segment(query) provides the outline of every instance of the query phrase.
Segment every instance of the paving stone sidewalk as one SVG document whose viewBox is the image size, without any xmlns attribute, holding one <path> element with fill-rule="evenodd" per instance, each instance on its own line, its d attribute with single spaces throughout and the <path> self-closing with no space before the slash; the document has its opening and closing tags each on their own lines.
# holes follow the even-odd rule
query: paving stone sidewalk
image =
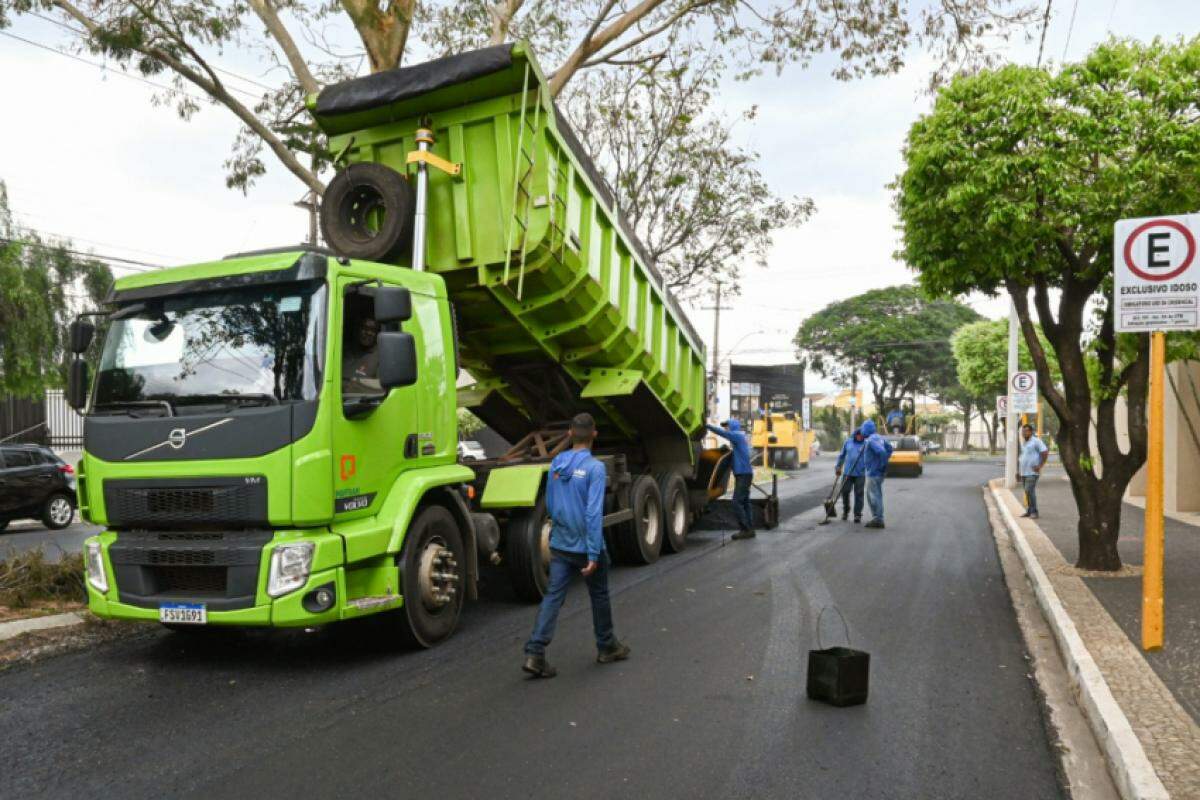
<svg viewBox="0 0 1200 800">
<path fill-rule="evenodd" d="M 1200 727 L 1197 723 L 1200 695 L 1197 678 L 1200 660 L 1200 529 L 1177 522 L 1167 521 L 1167 565 L 1165 571 L 1166 625 L 1165 649 L 1159 653 L 1143 654 L 1140 649 L 1141 574 L 1114 578 L 1081 577 L 1072 566 L 1077 556 L 1077 515 L 1068 483 L 1057 473 L 1049 473 L 1038 486 L 1041 517 L 1036 524 L 1021 520 L 1028 541 L 1098 666 L 1158 774 L 1173 798 L 1200 798 Z M 1123 516 L 1120 552 L 1125 564 L 1141 565 L 1142 510 L 1127 505 Z"/>
</svg>

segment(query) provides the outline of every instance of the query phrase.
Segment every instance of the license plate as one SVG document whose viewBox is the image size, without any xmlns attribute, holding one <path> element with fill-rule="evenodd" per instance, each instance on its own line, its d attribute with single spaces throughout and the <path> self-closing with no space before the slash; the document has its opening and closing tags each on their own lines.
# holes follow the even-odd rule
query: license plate
<svg viewBox="0 0 1200 800">
<path fill-rule="evenodd" d="M 174 603 L 160 604 L 160 622 L 171 624 L 198 624 L 202 625 L 207 623 L 206 604 Z"/>
</svg>

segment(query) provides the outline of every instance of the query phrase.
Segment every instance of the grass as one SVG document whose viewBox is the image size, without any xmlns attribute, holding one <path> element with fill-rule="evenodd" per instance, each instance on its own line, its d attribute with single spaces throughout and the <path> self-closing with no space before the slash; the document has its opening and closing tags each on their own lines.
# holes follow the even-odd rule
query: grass
<svg viewBox="0 0 1200 800">
<path fill-rule="evenodd" d="M 17 555 L 12 555 L 0 563 L 0 606 L 12 609 L 27 609 L 37 605 L 86 602 L 83 559 L 81 554 L 64 554 L 58 562 L 48 561 L 41 549 Z"/>
</svg>

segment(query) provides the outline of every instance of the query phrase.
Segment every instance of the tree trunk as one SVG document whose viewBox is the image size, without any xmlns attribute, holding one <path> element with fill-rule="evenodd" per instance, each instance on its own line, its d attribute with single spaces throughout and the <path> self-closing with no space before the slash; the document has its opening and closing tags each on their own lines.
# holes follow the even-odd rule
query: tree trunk
<svg viewBox="0 0 1200 800">
<path fill-rule="evenodd" d="M 1077 485 L 1073 484 L 1073 493 L 1080 513 L 1077 529 L 1079 556 L 1075 566 L 1082 569 L 1106 571 L 1113 571 L 1121 569 L 1121 560 L 1117 549 L 1124 488 L 1117 489 L 1102 479 L 1088 475 Z"/>
<path fill-rule="evenodd" d="M 964 427 L 963 452 L 969 452 L 971 447 L 970 442 L 971 420 L 973 404 L 969 400 L 964 403 L 963 409 Z"/>
</svg>

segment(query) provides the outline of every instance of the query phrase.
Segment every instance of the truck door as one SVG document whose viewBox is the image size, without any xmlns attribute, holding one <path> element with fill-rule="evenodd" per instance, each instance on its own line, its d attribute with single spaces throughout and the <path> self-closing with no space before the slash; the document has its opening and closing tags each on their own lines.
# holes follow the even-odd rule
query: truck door
<svg viewBox="0 0 1200 800">
<path fill-rule="evenodd" d="M 340 520 L 375 514 L 401 471 L 416 461 L 421 451 L 418 396 L 422 382 L 420 376 L 415 386 L 397 388 L 385 393 L 378 381 L 378 335 L 380 326 L 374 319 L 374 287 L 378 282 L 345 277 L 339 283 L 338 325 L 341 333 L 336 344 L 330 348 L 339 408 L 334 410 L 334 459 L 335 515 Z M 419 354 L 421 337 L 418 327 L 410 321 L 403 328 L 416 336 Z"/>
</svg>

